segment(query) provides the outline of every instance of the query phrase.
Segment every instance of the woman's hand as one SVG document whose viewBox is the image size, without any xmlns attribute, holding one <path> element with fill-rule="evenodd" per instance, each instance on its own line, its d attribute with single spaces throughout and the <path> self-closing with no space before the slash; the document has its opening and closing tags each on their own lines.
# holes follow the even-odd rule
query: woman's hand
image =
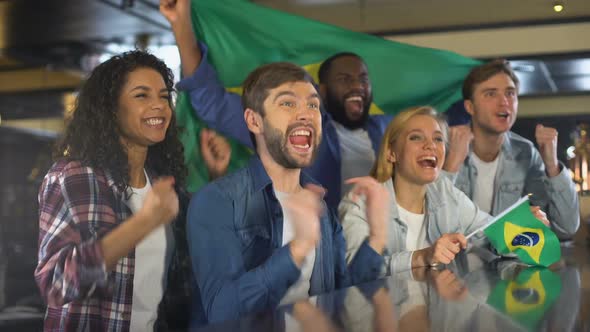
<svg viewBox="0 0 590 332">
<path fill-rule="evenodd" d="M 435 265 L 441 263 L 446 265 L 452 262 L 461 249 L 465 249 L 467 246 L 467 241 L 464 235 L 459 233 L 453 233 L 449 234 L 444 234 L 433 244 L 432 249 L 432 254 L 428 265 Z"/>
<path fill-rule="evenodd" d="M 412 267 L 434 266 L 440 264 L 448 264 L 452 262 L 461 249 L 466 249 L 467 245 L 467 241 L 464 235 L 459 233 L 444 234 L 438 239 L 435 242 L 431 247 L 415 251 L 412 256 Z"/>
<path fill-rule="evenodd" d="M 547 214 L 543 211 L 541 209 L 539 206 L 530 206 L 530 210 L 533 215 L 544 224 L 548 227 L 550 227 L 550 222 L 547 218 Z"/>
</svg>

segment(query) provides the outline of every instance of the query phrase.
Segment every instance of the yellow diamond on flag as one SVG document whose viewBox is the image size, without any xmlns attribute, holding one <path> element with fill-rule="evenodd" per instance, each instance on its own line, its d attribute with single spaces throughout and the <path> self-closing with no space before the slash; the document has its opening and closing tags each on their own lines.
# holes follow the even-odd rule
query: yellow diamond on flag
<svg viewBox="0 0 590 332">
<path fill-rule="evenodd" d="M 506 246 L 512 251 L 516 251 L 518 249 L 525 251 L 535 262 L 539 263 L 540 258 L 545 242 L 544 234 L 540 229 L 524 227 L 517 225 L 507 220 L 504 225 L 504 238 Z"/>
<path fill-rule="evenodd" d="M 543 306 L 545 304 L 546 292 L 542 281 L 540 277 L 540 272 L 536 271 L 525 283 L 519 283 L 516 281 L 510 281 L 506 289 L 506 304 L 505 302 L 507 313 L 514 314 L 529 312 Z"/>
</svg>

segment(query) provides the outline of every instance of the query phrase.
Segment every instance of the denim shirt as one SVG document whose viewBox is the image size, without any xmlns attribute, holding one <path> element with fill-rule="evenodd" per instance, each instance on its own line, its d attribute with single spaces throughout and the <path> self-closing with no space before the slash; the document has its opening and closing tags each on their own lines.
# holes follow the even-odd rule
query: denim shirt
<svg viewBox="0 0 590 332">
<path fill-rule="evenodd" d="M 427 225 L 427 231 L 426 238 L 429 243 L 433 243 L 445 233 L 460 233 L 467 235 L 482 226 L 491 219 L 490 215 L 480 210 L 473 202 L 454 186 L 450 180 L 442 175 L 436 181 L 427 185 L 426 196 L 425 221 Z M 389 207 L 388 238 L 383 256 L 384 264 L 381 270 L 381 275 L 388 275 L 400 273 L 411 269 L 413 251 L 406 250 L 407 226 L 400 218 L 392 179 L 390 179 L 383 183 L 390 195 Z M 339 208 L 339 213 L 347 245 L 346 252 L 346 261 L 351 261 L 359 247 L 369 234 L 366 219 L 366 206 L 363 200 L 354 201 L 349 193 L 342 201 Z M 484 245 L 483 233 L 479 232 L 475 237 L 475 245 Z"/>
<path fill-rule="evenodd" d="M 575 187 L 568 170 L 564 165 L 560 163 L 561 172 L 556 176 L 550 178 L 546 175 L 544 163 L 539 153 L 530 141 L 512 132 L 507 132 L 501 148 L 500 158 L 494 181 L 492 208 L 491 214 L 496 215 L 509 207 L 524 195 L 532 193 L 530 200 L 532 205 L 540 206 L 547 214 L 551 224 L 551 228 L 555 231 L 559 238 L 570 238 L 575 234 L 579 226 L 579 202 Z M 446 173 L 457 187 L 469 197 L 473 197 L 475 183 L 478 175 L 472 159 L 468 156 L 457 174 Z"/>
<path fill-rule="evenodd" d="M 241 315 L 276 307 L 291 285 L 298 281 L 300 270 L 292 259 L 288 245 L 282 243 L 283 221 L 282 208 L 275 196 L 271 181 L 258 157 L 254 156 L 245 168 L 209 184 L 193 196 L 188 211 L 187 232 L 189 247 L 195 278 L 200 290 L 203 308 L 209 322 L 237 319 Z M 316 248 L 315 262 L 310 282 L 310 295 L 314 295 L 352 284 L 377 279 L 383 258 L 366 243 L 361 244 L 356 257 L 348 268 L 344 259 L 345 245 L 342 229 L 334 213 L 326 209 L 320 220 L 321 241 Z M 315 182 L 302 171 L 300 180 L 301 186 Z"/>
<path fill-rule="evenodd" d="M 241 98 L 238 94 L 227 92 L 220 81 L 214 68 L 208 63 L 208 49 L 204 43 L 198 42 L 202 55 L 202 60 L 193 75 L 184 79 L 177 83 L 178 90 L 185 91 L 189 94 L 191 103 L 197 114 L 207 125 L 229 137 L 233 138 L 244 145 L 253 148 L 249 132 L 243 117 L 243 108 L 241 102 Z M 325 199 L 330 208 L 336 209 L 341 198 L 341 154 L 338 136 L 331 116 L 322 106 L 321 110 L 322 120 L 322 139 L 317 157 L 313 164 L 304 170 L 328 190 Z M 373 115 L 368 118 L 365 128 L 371 140 L 373 149 L 377 155 L 382 136 L 392 116 L 388 115 Z"/>
</svg>

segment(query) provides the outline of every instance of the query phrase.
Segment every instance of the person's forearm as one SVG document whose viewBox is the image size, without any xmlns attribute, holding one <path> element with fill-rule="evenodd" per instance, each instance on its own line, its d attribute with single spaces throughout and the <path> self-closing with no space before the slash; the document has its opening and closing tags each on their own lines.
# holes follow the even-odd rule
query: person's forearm
<svg viewBox="0 0 590 332">
<path fill-rule="evenodd" d="M 547 217 L 551 222 L 552 228 L 560 239 L 568 239 L 573 237 L 578 230 L 580 225 L 580 201 L 573 182 L 567 173 L 567 170 L 563 170 L 559 176 L 548 179 L 551 189 L 547 191 L 549 195 L 549 202 L 546 208 Z"/>
<path fill-rule="evenodd" d="M 100 245 L 107 272 L 113 269 L 121 258 L 126 256 L 133 248 L 153 230 L 156 228 L 156 225 L 147 218 L 140 214 L 136 214 L 131 217 L 122 223 L 113 230 L 105 235 L 100 241 Z"/>
<path fill-rule="evenodd" d="M 380 288 L 374 295 L 372 299 L 374 310 L 374 330 L 383 332 L 388 331 L 395 331 L 395 310 L 388 292 L 385 288 Z"/>
<path fill-rule="evenodd" d="M 308 242 L 296 239 L 293 239 L 289 244 L 290 255 L 297 267 L 301 267 L 306 257 L 310 251 L 314 248 L 313 244 L 308 243 Z"/>
<path fill-rule="evenodd" d="M 561 172 L 561 170 L 558 162 L 557 161 L 553 161 L 555 162 L 545 164 L 547 176 L 551 178 L 556 176 L 560 174 Z"/>
<path fill-rule="evenodd" d="M 431 248 L 429 247 L 430 248 L 426 248 L 414 251 L 412 255 L 412 259 L 411 266 L 412 268 L 429 266 L 428 265 L 430 264 Z"/>
<path fill-rule="evenodd" d="M 257 312 L 271 308 L 276 307 L 292 285 L 296 283 L 300 276 L 300 271 L 291 259 L 288 246 L 284 246 L 275 251 L 261 264 L 248 271 L 244 271 L 241 264 L 238 273 L 231 264 L 241 261 L 241 256 L 237 259 L 223 256 L 212 257 L 203 252 L 203 244 L 208 246 L 215 241 L 219 241 L 217 237 L 209 241 L 204 241 L 203 235 L 196 237 L 190 237 L 196 241 L 202 240 L 202 243 L 194 245 L 191 249 L 191 255 L 196 281 L 199 286 L 202 301 L 209 323 L 238 319 L 240 315 Z M 235 243 L 234 249 L 239 248 L 239 244 Z M 206 233 L 206 236 L 211 236 L 211 233 Z M 225 262 L 217 263 L 221 259 Z M 226 254 L 233 250 L 223 252 Z M 212 260 L 217 260 L 214 264 Z M 197 249 L 200 253 L 196 254 Z"/>
<path fill-rule="evenodd" d="M 382 255 L 385 247 L 385 244 L 386 240 L 382 237 L 384 236 L 371 235 L 369 238 L 368 242 L 369 246 L 379 254 Z"/>
<path fill-rule="evenodd" d="M 183 77 L 189 77 L 197 68 L 201 61 L 202 55 L 190 21 L 186 22 L 181 22 L 175 23 L 172 27 L 179 51 L 182 65 L 182 73 Z"/>
<path fill-rule="evenodd" d="M 465 158 L 462 158 L 450 152 L 447 156 L 445 162 L 443 166 L 443 170 L 444 170 L 451 173 L 457 173 L 460 169 Z"/>
</svg>

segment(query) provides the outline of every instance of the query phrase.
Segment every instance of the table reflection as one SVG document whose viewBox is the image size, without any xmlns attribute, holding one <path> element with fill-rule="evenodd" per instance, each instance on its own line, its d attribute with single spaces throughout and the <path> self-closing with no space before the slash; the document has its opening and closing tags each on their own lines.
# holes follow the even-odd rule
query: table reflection
<svg viewBox="0 0 590 332">
<path fill-rule="evenodd" d="M 399 274 L 384 280 L 384 288 L 393 306 L 387 312 L 378 308 L 373 301 L 368 301 L 365 288 L 374 286 L 369 284 L 351 288 L 346 291 L 345 307 L 340 318 L 345 331 L 383 331 L 374 322 L 385 321 L 389 323 L 387 331 L 533 331 L 537 330 L 558 331 L 574 331 L 580 304 L 580 276 L 578 268 L 564 260 L 549 268 L 528 267 L 515 260 L 487 262 L 472 253 L 462 255 L 452 264 L 443 269 L 414 269 L 411 273 Z"/>
<path fill-rule="evenodd" d="M 348 288 L 281 307 L 277 310 L 246 317 L 236 322 L 227 322 L 205 327 L 200 331 L 286 331 L 290 332 L 307 331 L 377 331 L 381 332 L 406 331 L 567 331 L 583 330 L 588 327 L 589 317 L 580 317 L 582 294 L 580 269 L 588 268 L 590 260 L 590 250 L 586 247 L 564 248 L 562 261 L 549 268 L 530 267 L 513 260 L 492 260 L 489 255 L 479 249 L 460 254 L 452 264 L 439 269 L 426 268 L 416 269 L 380 280 Z"/>
</svg>

